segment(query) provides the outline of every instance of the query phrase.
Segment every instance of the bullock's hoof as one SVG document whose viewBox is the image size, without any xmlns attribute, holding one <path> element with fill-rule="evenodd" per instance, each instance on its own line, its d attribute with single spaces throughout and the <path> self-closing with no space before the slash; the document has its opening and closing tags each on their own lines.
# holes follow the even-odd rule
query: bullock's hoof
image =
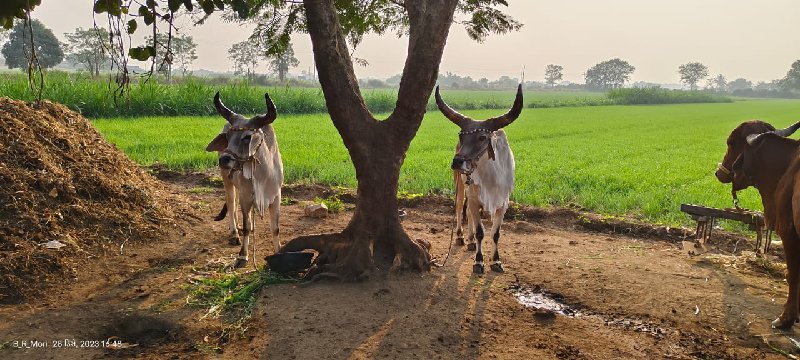
<svg viewBox="0 0 800 360">
<path fill-rule="evenodd" d="M 790 329 L 794 324 L 797 320 L 796 318 L 792 319 L 783 319 L 783 315 L 774 320 L 771 324 L 772 328 L 786 330 Z"/>
<path fill-rule="evenodd" d="M 484 274 L 485 270 L 484 268 L 484 264 L 474 264 L 473 267 L 473 273 L 476 274 Z"/>
<path fill-rule="evenodd" d="M 504 271 L 503 267 L 502 267 L 501 263 L 493 263 L 490 267 L 492 271 L 500 273 L 503 273 Z"/>
<path fill-rule="evenodd" d="M 457 237 L 455 240 L 455 245 L 460 246 L 466 245 L 465 244 L 463 237 Z"/>
<path fill-rule="evenodd" d="M 228 239 L 228 240 L 229 245 L 242 245 L 238 236 L 230 236 Z"/>
<path fill-rule="evenodd" d="M 476 249 L 476 244 L 474 243 L 471 243 L 467 244 L 467 250 L 471 251 L 475 251 Z"/>
<path fill-rule="evenodd" d="M 237 258 L 235 264 L 234 263 L 234 268 L 242 268 L 246 266 L 248 262 L 249 261 L 245 258 Z"/>
</svg>

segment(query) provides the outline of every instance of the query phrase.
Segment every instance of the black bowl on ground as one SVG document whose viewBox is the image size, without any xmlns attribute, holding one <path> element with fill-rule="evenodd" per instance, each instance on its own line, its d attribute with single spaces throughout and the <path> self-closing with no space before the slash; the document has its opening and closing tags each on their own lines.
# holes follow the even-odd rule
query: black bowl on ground
<svg viewBox="0 0 800 360">
<path fill-rule="evenodd" d="M 311 265 L 314 253 L 310 252 L 287 252 L 283 253 L 279 253 L 268 256 L 265 259 L 270 270 L 281 275 L 287 275 L 296 274 L 308 269 Z"/>
</svg>

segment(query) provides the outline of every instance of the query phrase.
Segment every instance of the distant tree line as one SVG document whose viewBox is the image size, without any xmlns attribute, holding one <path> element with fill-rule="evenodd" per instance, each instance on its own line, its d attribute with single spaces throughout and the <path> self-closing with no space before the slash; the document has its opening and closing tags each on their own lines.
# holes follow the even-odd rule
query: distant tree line
<svg viewBox="0 0 800 360">
<path fill-rule="evenodd" d="M 110 68 L 113 57 L 120 52 L 109 48 L 108 31 L 101 27 L 85 29 L 77 28 L 72 32 L 64 34 L 66 42 L 61 43 L 52 32 L 36 19 L 29 22 L 17 21 L 11 30 L 0 32 L 0 51 L 8 68 L 27 69 L 33 57 L 40 68 L 50 68 L 66 61 L 94 76 L 99 76 L 101 70 Z M 710 76 L 709 67 L 699 62 L 690 62 L 679 66 L 677 71 L 681 82 L 692 90 L 700 90 L 704 81 L 703 91 L 750 97 L 800 97 L 800 60 L 796 60 L 783 78 L 755 84 L 743 78 L 737 78 L 730 81 L 722 74 Z M 255 37 L 235 44 L 228 51 L 228 58 L 232 61 L 235 75 L 244 76 L 249 82 L 264 85 L 277 84 L 270 76 L 256 73 L 256 69 L 264 60 L 280 84 L 288 84 L 289 70 L 299 64 L 290 42 L 282 53 L 269 53 L 266 45 Z M 636 68 L 625 60 L 615 58 L 597 63 L 584 72 L 584 84 L 563 82 L 564 67 L 556 64 L 547 65 L 544 72 L 544 81 L 526 81 L 524 85 L 529 89 L 595 90 L 602 91 L 626 87 Z M 158 34 L 154 42 L 151 36 L 147 41 L 156 44 L 156 70 L 171 81 L 173 66 L 185 76 L 193 61 L 197 59 L 196 44 L 191 36 L 174 35 L 170 38 L 163 34 Z M 508 90 L 515 89 L 520 80 L 505 75 L 493 81 L 486 78 L 475 79 L 450 72 L 439 73 L 437 83 L 445 88 L 471 90 Z M 367 88 L 399 87 L 400 75 L 395 75 L 385 80 L 377 79 L 360 79 L 360 86 Z M 318 86 L 313 74 L 306 74 L 300 79 L 292 79 L 291 84 L 298 86 Z M 633 87 L 650 87 L 658 85 L 638 82 Z M 32 32 L 36 47 L 32 50 L 29 43 Z"/>
</svg>

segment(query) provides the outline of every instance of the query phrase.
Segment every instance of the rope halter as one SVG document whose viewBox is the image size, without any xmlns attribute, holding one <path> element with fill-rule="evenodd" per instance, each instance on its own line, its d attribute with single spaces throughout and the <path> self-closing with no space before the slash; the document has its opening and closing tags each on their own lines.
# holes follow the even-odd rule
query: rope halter
<svg viewBox="0 0 800 360">
<path fill-rule="evenodd" d="M 259 137 L 260 140 L 252 154 L 249 154 L 247 157 L 243 158 L 239 156 L 231 151 L 227 149 L 223 150 L 223 153 L 230 155 L 235 163 L 234 167 L 230 170 L 232 170 L 229 174 L 230 178 L 233 176 L 234 172 L 242 170 L 244 164 L 250 161 L 255 161 L 256 164 L 260 164 L 260 162 L 255 156 L 259 149 L 265 141 L 263 137 Z M 252 131 L 255 133 L 262 133 L 261 128 L 237 127 L 232 127 L 228 129 L 229 132 L 234 131 Z"/>
<path fill-rule="evenodd" d="M 484 150 L 477 154 L 473 159 L 464 159 L 470 162 L 472 166 L 470 171 L 466 172 L 462 172 L 466 177 L 465 185 L 470 185 L 474 183 L 471 177 L 472 172 L 477 168 L 477 162 L 488 150 L 491 144 L 484 149 Z M 469 135 L 479 133 L 494 134 L 495 131 L 483 128 L 480 128 L 467 131 L 460 131 L 458 135 Z"/>
</svg>

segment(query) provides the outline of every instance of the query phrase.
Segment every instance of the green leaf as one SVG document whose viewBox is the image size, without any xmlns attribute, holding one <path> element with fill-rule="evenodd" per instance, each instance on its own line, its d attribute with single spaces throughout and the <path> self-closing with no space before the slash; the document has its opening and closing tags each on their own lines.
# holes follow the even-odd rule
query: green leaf
<svg viewBox="0 0 800 360">
<path fill-rule="evenodd" d="M 136 30 L 138 25 L 135 19 L 131 19 L 133 20 L 129 20 L 127 24 L 127 33 L 129 34 L 133 34 Z"/>
<path fill-rule="evenodd" d="M 208 15 L 212 14 L 214 11 L 214 5 L 213 0 L 203 0 L 201 6 L 202 4 L 203 11 Z"/>
<path fill-rule="evenodd" d="M 93 7 L 93 11 L 98 14 L 102 13 L 107 12 L 111 15 L 118 17 L 122 15 L 123 10 L 121 0 L 96 0 Z"/>
<path fill-rule="evenodd" d="M 175 12 L 180 8 L 182 1 L 183 0 L 168 0 L 168 7 L 171 12 Z"/>
<path fill-rule="evenodd" d="M 129 56 L 136 60 L 143 61 L 147 61 L 151 57 L 155 56 L 155 48 L 152 46 L 141 46 L 129 49 Z"/>
<path fill-rule="evenodd" d="M 237 12 L 238 16 L 242 19 L 244 19 L 248 17 L 249 12 L 249 8 L 247 4 L 244 0 L 233 0 L 231 6 L 234 11 Z"/>
<path fill-rule="evenodd" d="M 145 25 L 150 25 L 155 21 L 155 17 L 148 7 L 144 6 L 140 6 L 138 12 L 139 15 L 143 18 Z"/>
<path fill-rule="evenodd" d="M 192 0 L 183 0 L 184 5 L 188 11 L 192 11 L 193 9 L 193 7 Z"/>
<path fill-rule="evenodd" d="M 4 17 L 1 19 L 4 30 L 5 29 L 11 29 L 13 26 L 14 17 Z"/>
<path fill-rule="evenodd" d="M 219 10 L 224 10 L 224 2 L 221 0 L 213 0 L 213 2 Z"/>
<path fill-rule="evenodd" d="M 100 14 L 106 12 L 107 12 L 108 8 L 107 7 L 107 1 L 105 0 L 96 0 L 94 4 L 93 11 L 95 13 Z"/>
</svg>

